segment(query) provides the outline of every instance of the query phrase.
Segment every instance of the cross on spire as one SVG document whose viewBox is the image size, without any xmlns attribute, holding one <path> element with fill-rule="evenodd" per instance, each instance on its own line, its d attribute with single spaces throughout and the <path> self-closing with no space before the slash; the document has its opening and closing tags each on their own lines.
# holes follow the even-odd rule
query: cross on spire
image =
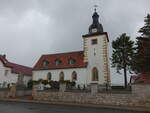
<svg viewBox="0 0 150 113">
<path fill-rule="evenodd" d="M 94 8 L 95 12 L 96 12 L 98 5 L 94 5 Z"/>
</svg>

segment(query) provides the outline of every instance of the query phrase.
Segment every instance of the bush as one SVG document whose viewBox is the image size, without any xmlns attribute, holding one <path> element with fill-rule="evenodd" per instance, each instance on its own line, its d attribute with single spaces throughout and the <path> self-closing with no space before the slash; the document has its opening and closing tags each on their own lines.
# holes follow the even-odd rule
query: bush
<svg viewBox="0 0 150 113">
<path fill-rule="evenodd" d="M 70 83 L 70 80 L 60 80 L 59 83 L 66 83 L 66 84 Z"/>
<path fill-rule="evenodd" d="M 42 83 L 43 79 L 40 79 L 36 82 L 41 83 Z"/>
<path fill-rule="evenodd" d="M 59 82 L 57 81 L 49 81 L 49 83 L 51 87 L 51 89 L 59 89 Z"/>
<path fill-rule="evenodd" d="M 42 80 L 41 83 L 45 85 L 47 85 L 49 83 L 48 80 Z"/>
<path fill-rule="evenodd" d="M 32 88 L 33 86 L 32 80 L 30 80 L 29 82 L 28 80 L 27 86 L 28 88 Z"/>
<path fill-rule="evenodd" d="M 59 83 L 66 83 L 67 89 L 70 89 L 76 85 L 76 84 L 73 80 L 72 82 L 69 80 L 60 80 Z"/>
<path fill-rule="evenodd" d="M 70 85 L 73 87 L 77 84 L 75 83 L 77 82 L 73 81 L 69 83 L 71 84 Z"/>
<path fill-rule="evenodd" d="M 33 85 L 39 84 L 39 81 L 31 80 L 29 82 L 28 80 L 27 87 L 31 89 L 32 89 Z"/>
</svg>

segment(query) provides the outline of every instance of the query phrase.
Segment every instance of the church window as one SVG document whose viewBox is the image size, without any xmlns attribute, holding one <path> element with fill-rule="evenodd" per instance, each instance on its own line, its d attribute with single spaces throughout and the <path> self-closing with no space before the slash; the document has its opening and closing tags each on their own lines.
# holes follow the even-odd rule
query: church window
<svg viewBox="0 0 150 113">
<path fill-rule="evenodd" d="M 64 72 L 60 72 L 59 77 L 59 81 L 63 81 L 64 79 Z"/>
<path fill-rule="evenodd" d="M 98 44 L 97 43 L 97 39 L 92 39 L 92 43 L 91 41 L 92 45 Z"/>
<path fill-rule="evenodd" d="M 77 73 L 74 71 L 73 70 L 72 77 L 72 81 L 76 81 L 77 79 Z"/>
<path fill-rule="evenodd" d="M 43 63 L 44 68 L 45 67 L 49 65 L 49 62 L 45 60 Z"/>
<path fill-rule="evenodd" d="M 47 80 L 49 80 L 50 81 L 52 77 L 51 72 L 48 72 L 47 76 Z"/>
<path fill-rule="evenodd" d="M 60 60 L 56 60 L 55 63 L 56 66 L 61 64 L 62 62 Z"/>
<path fill-rule="evenodd" d="M 95 66 L 92 70 L 92 81 L 98 81 L 98 70 Z"/>
<path fill-rule="evenodd" d="M 71 65 L 76 63 L 77 62 L 73 59 L 70 59 L 69 61 L 69 65 L 70 63 Z"/>
</svg>

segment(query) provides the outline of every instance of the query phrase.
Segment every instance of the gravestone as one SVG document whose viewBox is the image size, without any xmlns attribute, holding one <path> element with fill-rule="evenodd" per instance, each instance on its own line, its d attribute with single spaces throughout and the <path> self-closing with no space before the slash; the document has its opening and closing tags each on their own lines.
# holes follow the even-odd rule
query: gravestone
<svg viewBox="0 0 150 113">
<path fill-rule="evenodd" d="M 66 90 L 66 83 L 60 83 L 59 91 L 61 92 L 65 92 Z"/>
<path fill-rule="evenodd" d="M 94 82 L 96 83 L 92 82 L 94 83 L 91 83 L 91 93 L 94 94 L 98 93 L 98 83 Z"/>
</svg>

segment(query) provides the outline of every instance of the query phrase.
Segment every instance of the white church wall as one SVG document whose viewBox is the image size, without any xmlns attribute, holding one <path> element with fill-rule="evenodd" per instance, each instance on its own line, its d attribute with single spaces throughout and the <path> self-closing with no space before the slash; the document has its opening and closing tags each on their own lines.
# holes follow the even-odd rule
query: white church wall
<svg viewBox="0 0 150 113">
<path fill-rule="evenodd" d="M 50 70 L 43 70 L 33 71 L 33 80 L 37 80 L 42 79 L 46 80 L 47 79 L 47 75 L 50 71 L 52 78 L 52 80 L 57 81 L 59 81 L 59 74 L 62 72 L 64 72 L 64 80 L 72 80 L 72 73 L 75 71 L 77 74 L 77 79 L 76 83 L 79 84 L 86 84 L 87 82 L 86 75 L 87 73 L 86 68 L 72 68 L 68 69 L 64 69 Z"/>
<path fill-rule="evenodd" d="M 88 69 L 88 74 L 87 78 L 88 82 L 90 82 L 91 84 L 92 80 L 92 70 L 95 66 L 98 70 L 99 74 L 99 79 L 98 83 L 100 84 L 104 84 L 105 83 L 104 74 L 104 67 L 103 52 L 103 39 L 106 38 L 106 35 L 100 35 L 96 36 L 88 37 L 89 38 L 83 40 L 86 40 L 86 43 L 84 43 L 88 45 L 85 45 L 87 49 L 86 50 L 88 64 L 87 71 Z M 91 43 L 93 39 L 97 39 L 97 44 L 92 45 Z M 94 52 L 96 53 L 94 56 Z"/>
</svg>

